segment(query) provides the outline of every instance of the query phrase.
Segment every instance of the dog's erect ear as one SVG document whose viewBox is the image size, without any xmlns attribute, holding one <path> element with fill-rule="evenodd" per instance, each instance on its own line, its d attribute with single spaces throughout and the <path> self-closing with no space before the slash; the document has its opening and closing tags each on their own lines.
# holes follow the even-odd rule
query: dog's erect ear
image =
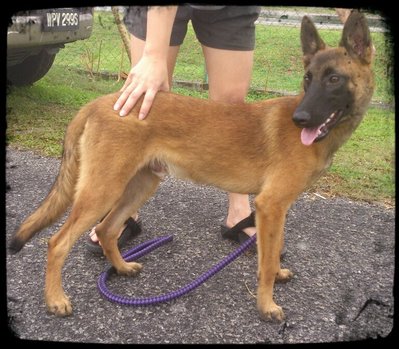
<svg viewBox="0 0 399 349">
<path fill-rule="evenodd" d="M 320 37 L 318 33 L 316 28 L 308 16 L 304 16 L 302 20 L 301 27 L 301 42 L 304 58 L 303 58 L 305 68 L 309 64 L 311 59 L 317 51 L 325 49 L 326 45 Z"/>
<path fill-rule="evenodd" d="M 373 48 L 370 33 L 365 16 L 357 10 L 353 10 L 345 23 L 341 40 L 340 46 L 344 47 L 353 58 L 356 58 L 366 64 L 370 64 L 373 56 Z"/>
</svg>

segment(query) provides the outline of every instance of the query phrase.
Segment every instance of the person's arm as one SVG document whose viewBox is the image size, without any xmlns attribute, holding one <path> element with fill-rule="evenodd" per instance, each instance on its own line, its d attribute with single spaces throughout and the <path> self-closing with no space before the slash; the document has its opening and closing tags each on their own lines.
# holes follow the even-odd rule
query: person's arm
<svg viewBox="0 0 399 349">
<path fill-rule="evenodd" d="M 142 58 L 139 61 L 131 70 L 125 83 L 121 90 L 122 92 L 114 106 L 114 110 L 120 110 L 119 116 L 126 116 L 143 93 L 145 96 L 139 114 L 140 121 L 146 117 L 150 109 L 156 94 L 159 90 L 169 90 L 168 74 L 167 67 L 167 60 L 171 34 L 173 25 L 177 10 L 177 6 L 159 6 L 157 7 L 150 7 L 147 14 L 147 33 L 145 45 Z"/>
<path fill-rule="evenodd" d="M 336 12 L 342 24 L 344 24 L 349 16 L 351 12 L 351 9 L 339 8 L 335 8 Z"/>
</svg>

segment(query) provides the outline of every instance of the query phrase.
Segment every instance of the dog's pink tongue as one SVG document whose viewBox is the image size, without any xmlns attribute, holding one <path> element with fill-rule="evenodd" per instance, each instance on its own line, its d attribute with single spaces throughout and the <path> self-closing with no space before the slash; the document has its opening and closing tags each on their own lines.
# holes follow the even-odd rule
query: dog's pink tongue
<svg viewBox="0 0 399 349">
<path fill-rule="evenodd" d="M 302 143 L 306 146 L 310 146 L 314 141 L 317 138 L 318 134 L 319 127 L 314 127 L 316 128 L 306 128 L 302 129 L 301 134 L 301 139 Z"/>
</svg>

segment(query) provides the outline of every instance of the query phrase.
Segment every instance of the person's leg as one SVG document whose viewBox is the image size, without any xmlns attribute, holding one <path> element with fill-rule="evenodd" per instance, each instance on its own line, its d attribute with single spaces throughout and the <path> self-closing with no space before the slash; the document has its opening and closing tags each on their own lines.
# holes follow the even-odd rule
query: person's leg
<svg viewBox="0 0 399 349">
<path fill-rule="evenodd" d="M 131 34 L 130 48 L 131 52 L 132 66 L 134 66 L 140 59 L 143 53 L 145 41 L 138 38 Z M 169 50 L 168 59 L 168 68 L 169 82 L 169 86 L 172 86 L 172 81 L 173 73 L 178 53 L 180 46 L 170 46 Z M 99 242 L 98 238 L 95 231 L 95 226 L 89 233 L 91 240 L 95 243 Z M 138 218 L 138 212 L 132 212 L 131 216 L 136 222 Z M 125 228 L 125 226 L 123 226 L 119 234 L 119 236 Z"/>
<path fill-rule="evenodd" d="M 211 48 L 203 45 L 203 50 L 205 58 L 209 85 L 209 98 L 216 101 L 221 101 L 229 103 L 244 103 L 249 88 L 251 77 L 253 62 L 253 51 L 236 51 Z M 248 195 L 233 193 L 228 194 L 229 204 L 226 222 L 227 227 L 232 227 L 242 220 L 250 215 L 251 209 Z M 244 231 L 247 235 L 251 236 L 256 233 L 255 227 L 244 229 Z"/>
<path fill-rule="evenodd" d="M 212 11 L 204 10 L 193 10 L 192 20 L 194 29 L 203 49 L 208 74 L 209 90 L 209 99 L 231 103 L 240 103 L 244 102 L 249 88 L 252 72 L 255 41 L 255 23 L 261 11 L 261 6 L 226 6 L 220 9 Z M 229 206 L 226 221 L 227 227 L 232 227 L 250 215 L 251 209 L 248 195 L 229 193 Z M 256 231 L 254 227 L 243 230 L 248 235 L 254 235 Z"/>
<path fill-rule="evenodd" d="M 124 18 L 124 22 L 131 36 L 130 46 L 131 54 L 131 65 L 133 66 L 137 64 L 143 54 L 145 43 L 147 19 L 147 6 L 134 6 L 129 8 Z M 187 31 L 187 24 L 191 14 L 191 8 L 188 6 L 179 6 L 176 16 L 172 31 L 167 61 L 168 69 L 169 86 L 172 86 L 172 81 L 173 73 L 177 58 L 178 53 Z M 93 243 L 97 243 L 98 239 L 94 227 L 90 233 L 90 238 Z M 138 216 L 138 212 L 132 212 L 131 217 L 137 221 Z M 121 234 L 125 228 L 124 226 L 119 234 Z"/>
</svg>

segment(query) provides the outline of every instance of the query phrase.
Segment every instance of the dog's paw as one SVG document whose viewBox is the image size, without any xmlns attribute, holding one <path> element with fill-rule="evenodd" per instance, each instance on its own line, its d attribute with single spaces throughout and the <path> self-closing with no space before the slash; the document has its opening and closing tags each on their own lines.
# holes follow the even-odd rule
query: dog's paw
<svg viewBox="0 0 399 349">
<path fill-rule="evenodd" d="M 72 307 L 68 297 L 64 294 L 63 296 L 53 300 L 49 299 L 46 300 L 48 313 L 49 312 L 57 316 L 62 317 L 67 316 L 72 314 Z"/>
<path fill-rule="evenodd" d="M 276 276 L 275 281 L 281 283 L 287 282 L 293 277 L 293 273 L 288 269 L 280 269 Z"/>
<path fill-rule="evenodd" d="M 117 269 L 117 273 L 120 275 L 134 276 L 135 275 L 139 272 L 140 272 L 142 268 L 142 264 L 134 262 L 127 262 L 129 263 L 124 263 L 122 267 Z"/>
<path fill-rule="evenodd" d="M 263 305 L 258 303 L 258 308 L 260 315 L 263 320 L 271 320 L 281 322 L 284 320 L 285 316 L 283 311 L 282 308 L 273 302 L 266 306 Z"/>
</svg>

